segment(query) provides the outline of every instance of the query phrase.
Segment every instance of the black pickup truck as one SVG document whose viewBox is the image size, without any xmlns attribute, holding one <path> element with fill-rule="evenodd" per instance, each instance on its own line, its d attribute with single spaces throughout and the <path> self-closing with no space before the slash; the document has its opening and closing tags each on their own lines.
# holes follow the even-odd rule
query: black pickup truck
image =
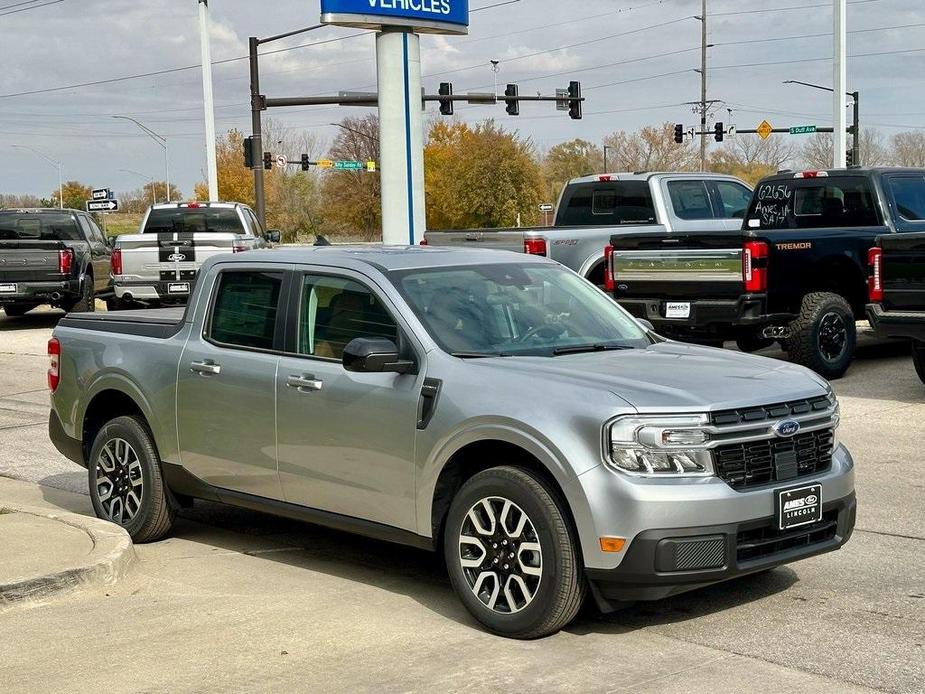
<svg viewBox="0 0 925 694">
<path fill-rule="evenodd" d="M 913 359 L 916 371 L 920 379 L 925 383 L 925 192 L 919 192 L 917 200 L 910 197 L 899 210 L 904 226 L 918 227 L 922 232 L 883 236 L 878 241 L 878 246 L 870 250 L 869 301 L 867 312 L 871 325 L 879 335 L 886 337 L 913 338 Z M 920 173 L 919 180 L 925 181 Z"/>
<path fill-rule="evenodd" d="M 856 341 L 855 321 L 864 319 L 867 300 L 868 254 L 878 238 L 914 229 L 901 215 L 908 200 L 919 200 L 925 193 L 925 170 L 852 168 L 826 171 L 782 172 L 762 180 L 755 190 L 740 232 L 647 233 L 613 238 L 605 254 L 609 257 L 606 281 L 617 301 L 634 315 L 651 321 L 660 333 L 681 339 L 716 343 L 735 339 L 742 350 L 752 351 L 779 341 L 791 360 L 811 368 L 830 380 L 842 376 L 851 363 Z"/>
<path fill-rule="evenodd" d="M 111 248 L 106 238 L 90 215 L 76 209 L 0 209 L 0 305 L 9 317 L 19 316 L 42 304 L 50 304 L 68 311 L 94 311 L 96 297 L 107 293 L 111 283 L 109 271 Z"/>
</svg>

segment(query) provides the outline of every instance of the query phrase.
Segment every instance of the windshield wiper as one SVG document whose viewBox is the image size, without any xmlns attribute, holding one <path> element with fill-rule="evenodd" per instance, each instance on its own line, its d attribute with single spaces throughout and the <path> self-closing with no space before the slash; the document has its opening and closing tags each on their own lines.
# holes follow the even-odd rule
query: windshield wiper
<svg viewBox="0 0 925 694">
<path fill-rule="evenodd" d="M 602 343 L 579 345 L 559 347 L 553 350 L 553 356 L 605 351 L 628 350 L 634 349 L 634 347 L 627 345 L 621 345 Z"/>
<path fill-rule="evenodd" d="M 512 355 L 504 353 L 493 353 L 471 352 L 460 351 L 449 353 L 454 357 L 465 359 L 487 358 L 498 357 L 507 357 Z"/>
</svg>

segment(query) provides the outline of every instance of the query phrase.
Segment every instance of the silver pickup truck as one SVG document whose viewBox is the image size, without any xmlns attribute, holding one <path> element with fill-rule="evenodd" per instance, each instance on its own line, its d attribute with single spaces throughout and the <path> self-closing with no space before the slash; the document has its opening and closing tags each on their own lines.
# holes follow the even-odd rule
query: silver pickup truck
<svg viewBox="0 0 925 694">
<path fill-rule="evenodd" d="M 473 246 L 512 251 L 549 257 L 572 269 L 601 287 L 605 285 L 606 262 L 604 250 L 613 236 L 643 232 L 681 232 L 706 229 L 714 231 L 738 230 L 753 193 L 747 184 L 732 176 L 704 173 L 642 173 L 599 174 L 573 179 L 563 188 L 557 207 L 553 226 L 515 228 L 426 231 L 423 244 L 435 246 Z"/>
<path fill-rule="evenodd" d="M 839 406 L 826 381 L 804 368 L 766 358 L 665 341 L 574 272 L 544 258 L 469 249 L 320 247 L 218 256 L 207 261 L 187 308 L 67 315 L 49 342 L 50 436 L 59 452 L 87 468 L 90 497 L 98 516 L 120 524 L 140 543 L 167 535 L 179 509 L 202 497 L 442 552 L 452 584 L 469 612 L 491 630 L 510 637 L 531 638 L 553 633 L 573 619 L 588 592 L 605 611 L 625 600 L 656 599 L 837 549 L 850 538 L 855 518 L 853 458 L 838 441 Z"/>
<path fill-rule="evenodd" d="M 111 275 L 118 308 L 130 308 L 141 302 L 149 306 L 186 303 L 195 283 L 198 271 L 206 259 L 217 254 L 264 248 L 281 239 L 278 231 L 265 232 L 249 206 L 232 202 L 183 202 L 157 204 L 148 209 L 137 234 L 118 236 L 111 258 Z"/>
</svg>

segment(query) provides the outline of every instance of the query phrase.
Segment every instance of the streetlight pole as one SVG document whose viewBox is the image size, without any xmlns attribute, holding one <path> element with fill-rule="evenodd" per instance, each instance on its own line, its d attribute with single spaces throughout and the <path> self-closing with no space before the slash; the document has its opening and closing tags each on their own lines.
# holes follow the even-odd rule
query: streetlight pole
<svg viewBox="0 0 925 694">
<path fill-rule="evenodd" d="M 844 93 L 852 98 L 853 114 L 853 123 L 850 130 L 852 134 L 852 156 L 853 164 L 857 165 L 861 164 L 860 157 L 860 135 L 859 112 L 859 91 L 847 92 Z M 826 86 L 810 83 L 798 80 L 785 80 L 783 84 L 796 84 L 834 93 L 834 89 Z"/>
<path fill-rule="evenodd" d="M 608 158 L 607 154 L 609 149 L 613 148 L 607 145 L 603 145 L 603 159 L 604 169 L 603 173 L 608 173 Z"/>
<path fill-rule="evenodd" d="M 165 160 L 165 172 L 166 202 L 171 202 L 169 171 L 169 150 L 167 138 L 155 132 L 137 120 L 131 117 L 122 115 L 114 115 L 113 118 L 127 120 L 132 122 L 136 125 L 146 134 L 157 143 L 164 148 Z"/>
<path fill-rule="evenodd" d="M 157 205 L 156 196 L 156 190 L 154 184 L 154 178 L 133 170 L 125 169 L 120 169 L 120 171 L 132 174 L 137 176 L 148 181 L 149 184 L 151 184 L 152 204 Z"/>
<path fill-rule="evenodd" d="M 833 164 L 835 168 L 844 168 L 846 164 L 846 130 L 847 126 L 844 100 L 843 96 L 847 91 L 847 56 L 846 52 L 847 34 L 847 0 L 833 0 L 833 44 L 834 50 L 833 73 L 833 122 L 834 130 L 833 137 L 834 151 Z"/>
<path fill-rule="evenodd" d="M 216 140 L 214 106 L 212 80 L 211 51 L 209 29 L 209 19 L 208 0 L 199 0 L 199 14 L 203 92 L 208 179 L 209 198 L 213 201 L 219 200 L 217 173 Z"/>
<path fill-rule="evenodd" d="M 12 147 L 30 151 L 38 155 L 53 165 L 56 166 L 58 174 L 59 202 L 59 209 L 63 209 L 63 188 L 62 163 L 39 150 L 29 146 L 16 144 L 13 144 Z"/>
</svg>

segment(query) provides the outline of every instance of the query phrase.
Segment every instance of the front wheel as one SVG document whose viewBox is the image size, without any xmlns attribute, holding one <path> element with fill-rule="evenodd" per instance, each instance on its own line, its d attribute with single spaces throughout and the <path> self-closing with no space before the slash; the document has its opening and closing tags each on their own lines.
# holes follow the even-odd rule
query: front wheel
<svg viewBox="0 0 925 694">
<path fill-rule="evenodd" d="M 153 439 L 143 421 L 133 416 L 122 416 L 109 421 L 96 436 L 88 463 L 89 487 L 91 501 L 97 516 L 122 526 L 130 535 L 133 541 L 140 543 L 155 541 L 168 534 L 176 514 L 169 501 Z"/>
<path fill-rule="evenodd" d="M 913 342 L 913 363 L 917 374 L 922 382 L 925 383 L 925 342 L 917 341 L 917 340 Z"/>
<path fill-rule="evenodd" d="M 836 293 L 818 292 L 804 296 L 799 316 L 791 323 L 791 337 L 787 340 L 788 352 L 792 360 L 815 371 L 827 379 L 833 380 L 842 377 L 847 370 L 854 355 L 856 343 L 856 330 L 854 314 L 848 302 Z"/>
<path fill-rule="evenodd" d="M 575 617 L 584 599 L 586 587 L 574 533 L 556 497 L 543 481 L 526 469 L 511 467 L 495 467 L 476 474 L 464 484 L 452 501 L 444 530 L 444 552 L 449 575 L 454 589 L 469 612 L 488 629 L 503 636 L 522 639 L 538 638 L 557 632 Z"/>
</svg>

